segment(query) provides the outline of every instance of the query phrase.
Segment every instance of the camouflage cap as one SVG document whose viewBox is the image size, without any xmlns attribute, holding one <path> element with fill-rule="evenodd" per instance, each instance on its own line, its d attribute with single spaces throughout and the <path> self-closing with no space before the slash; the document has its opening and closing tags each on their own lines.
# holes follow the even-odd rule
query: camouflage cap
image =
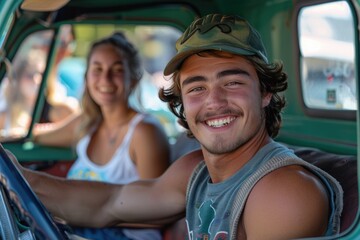
<svg viewBox="0 0 360 240">
<path fill-rule="evenodd" d="M 165 68 L 164 75 L 169 75 L 178 69 L 185 59 L 191 55 L 206 50 L 218 50 L 232 53 L 240 55 L 255 55 L 264 61 L 268 63 L 266 51 L 262 42 L 260 34 L 244 19 L 238 16 L 217 14 L 210 14 L 194 21 L 177 41 L 176 44 L 177 53 L 170 61 Z"/>
</svg>

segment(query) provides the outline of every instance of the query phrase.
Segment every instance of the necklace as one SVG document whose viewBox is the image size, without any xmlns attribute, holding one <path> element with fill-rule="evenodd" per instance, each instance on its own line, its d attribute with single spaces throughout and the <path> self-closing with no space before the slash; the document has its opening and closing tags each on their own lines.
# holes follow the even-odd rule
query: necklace
<svg viewBox="0 0 360 240">
<path fill-rule="evenodd" d="M 111 145 L 111 146 L 115 144 L 117 139 L 117 134 L 113 135 L 115 136 L 109 138 L 109 142 L 108 140 L 109 145 Z"/>
<path fill-rule="evenodd" d="M 117 142 L 118 136 L 121 129 L 128 124 L 131 119 L 133 115 L 132 114 L 128 114 L 130 115 L 123 121 L 119 124 L 115 125 L 114 127 L 109 129 L 104 125 L 106 131 L 108 136 L 108 143 L 110 146 L 114 146 Z"/>
<path fill-rule="evenodd" d="M 122 125 L 118 125 L 113 133 L 112 135 L 111 132 L 112 132 L 110 128 L 110 130 L 108 130 L 109 134 L 109 137 L 108 142 L 110 146 L 113 146 L 117 141 L 119 130 L 120 130 Z"/>
</svg>

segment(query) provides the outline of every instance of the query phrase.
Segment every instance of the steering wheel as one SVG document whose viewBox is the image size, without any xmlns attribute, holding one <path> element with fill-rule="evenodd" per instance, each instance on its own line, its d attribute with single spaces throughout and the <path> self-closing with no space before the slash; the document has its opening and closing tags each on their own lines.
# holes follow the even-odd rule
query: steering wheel
<svg viewBox="0 0 360 240">
<path fill-rule="evenodd" d="M 0 145 L 0 217 L 0 239 L 6 239 L 10 240 L 15 239 L 45 239 L 64 240 L 69 238 L 65 232 L 61 230 L 52 218 L 49 213 L 34 193 L 25 179 L 10 158 L 1 144 Z"/>
</svg>

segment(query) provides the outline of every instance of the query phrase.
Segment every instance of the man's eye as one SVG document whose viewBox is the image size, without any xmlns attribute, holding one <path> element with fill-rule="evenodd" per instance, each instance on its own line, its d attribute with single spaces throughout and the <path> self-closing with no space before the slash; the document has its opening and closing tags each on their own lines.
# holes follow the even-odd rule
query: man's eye
<svg viewBox="0 0 360 240">
<path fill-rule="evenodd" d="M 196 87 L 192 88 L 188 91 L 191 92 L 196 92 L 200 91 L 204 89 L 203 87 Z"/>
<path fill-rule="evenodd" d="M 233 81 L 228 83 L 225 85 L 229 86 L 242 85 L 242 83 L 237 81 Z"/>
</svg>

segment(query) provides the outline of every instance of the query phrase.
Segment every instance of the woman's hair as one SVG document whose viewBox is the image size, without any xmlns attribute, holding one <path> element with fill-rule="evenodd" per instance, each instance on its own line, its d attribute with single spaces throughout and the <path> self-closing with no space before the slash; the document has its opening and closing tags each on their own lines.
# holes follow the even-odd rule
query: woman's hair
<svg viewBox="0 0 360 240">
<path fill-rule="evenodd" d="M 87 67 L 85 73 L 85 82 L 89 68 L 89 62 L 92 55 L 96 48 L 101 45 L 110 44 L 119 49 L 122 58 L 126 59 L 128 63 L 130 72 L 131 85 L 130 90 L 127 97 L 131 95 L 141 79 L 143 74 L 143 70 L 140 56 L 137 50 L 132 43 L 131 44 L 122 32 L 116 32 L 108 37 L 99 40 L 93 43 L 89 51 L 87 58 Z M 82 99 L 82 107 L 84 116 L 84 120 L 81 127 L 80 126 L 78 137 L 80 138 L 85 135 L 94 124 L 102 119 L 102 115 L 100 107 L 92 98 L 89 93 L 89 92 L 86 86 L 84 92 Z"/>
<path fill-rule="evenodd" d="M 268 134 L 273 138 L 277 136 L 279 130 L 281 125 L 281 112 L 285 105 L 285 98 L 278 93 L 287 89 L 287 74 L 283 70 L 283 63 L 274 63 L 268 64 L 261 60 L 255 56 L 246 56 L 246 59 L 255 67 L 260 83 L 260 91 L 263 95 L 267 93 L 271 93 L 272 97 L 268 106 L 266 106 L 264 110 L 265 116 L 265 123 Z M 182 98 L 181 99 L 180 74 L 178 70 L 174 72 L 172 78 L 174 83 L 167 89 L 163 88 L 159 90 L 159 96 L 161 100 L 168 103 L 168 108 L 179 118 L 178 123 L 186 128 L 188 136 L 193 137 L 186 120 Z M 232 54 L 211 50 L 198 53 L 199 56 L 210 55 L 222 57 L 231 57 Z"/>
</svg>

